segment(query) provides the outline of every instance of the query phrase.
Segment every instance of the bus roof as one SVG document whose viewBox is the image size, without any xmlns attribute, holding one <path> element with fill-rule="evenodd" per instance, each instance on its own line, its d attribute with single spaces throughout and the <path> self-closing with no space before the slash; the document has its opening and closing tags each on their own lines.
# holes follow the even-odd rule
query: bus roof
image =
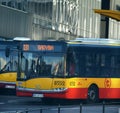
<svg viewBox="0 0 120 113">
<path fill-rule="evenodd" d="M 0 49 L 2 50 L 8 48 L 14 49 L 12 48 L 17 49 L 18 43 L 19 42 L 9 41 L 0 41 Z"/>
<path fill-rule="evenodd" d="M 77 39 L 68 41 L 68 44 L 86 44 L 97 45 L 101 45 L 114 46 L 120 46 L 120 40 L 113 39 L 99 38 L 75 38 Z"/>
</svg>

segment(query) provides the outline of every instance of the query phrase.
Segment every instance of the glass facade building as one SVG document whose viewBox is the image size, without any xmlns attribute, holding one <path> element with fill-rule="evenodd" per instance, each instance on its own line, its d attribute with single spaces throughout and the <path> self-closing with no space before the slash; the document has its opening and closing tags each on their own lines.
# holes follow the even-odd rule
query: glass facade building
<svg viewBox="0 0 120 113">
<path fill-rule="evenodd" d="M 111 38 L 120 39 L 120 22 L 110 18 L 109 21 L 109 38 Z M 120 0 L 111 0 L 110 8 L 111 10 L 115 10 L 120 11 Z M 120 15 L 119 14 L 119 16 L 120 16 Z"/>
<path fill-rule="evenodd" d="M 104 37 L 103 33 L 105 34 L 104 30 L 104 26 L 103 22 L 101 25 L 101 16 L 98 14 L 94 13 L 94 10 L 92 9 L 101 9 L 102 7 L 103 2 L 106 2 L 103 0 L 0 0 L 0 3 L 9 7 L 15 8 L 15 9 L 24 11 L 33 15 L 32 17 L 33 19 L 31 28 L 32 30 L 32 39 L 38 40 L 41 39 L 45 39 L 53 37 L 53 38 L 57 39 L 62 38 L 69 39 L 73 39 L 77 37 L 90 37 L 97 38 Z M 109 27 L 110 25 L 109 32 L 109 37 L 113 37 L 117 35 L 118 35 L 119 37 L 118 32 L 113 36 L 113 32 L 117 32 L 111 29 L 115 28 L 113 27 L 118 27 L 118 30 L 120 30 L 119 25 L 114 20 L 110 19 L 109 20 L 110 22 Z M 114 5 L 117 4 L 120 4 L 119 2 L 120 2 L 119 0 L 111 0 L 111 4 L 110 5 L 111 9 L 114 9 Z M 119 9 L 119 5 L 117 6 Z"/>
</svg>

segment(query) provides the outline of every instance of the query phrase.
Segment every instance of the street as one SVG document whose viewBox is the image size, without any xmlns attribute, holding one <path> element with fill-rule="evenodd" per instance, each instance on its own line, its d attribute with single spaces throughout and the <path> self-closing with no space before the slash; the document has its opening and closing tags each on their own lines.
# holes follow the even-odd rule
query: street
<svg viewBox="0 0 120 113">
<path fill-rule="evenodd" d="M 28 110 L 28 113 L 119 113 L 120 111 L 119 112 L 120 106 L 120 104 L 116 104 L 106 105 L 105 106 L 103 109 L 103 105 L 97 104 L 92 105 L 84 104 L 80 104 L 73 102 L 73 105 L 72 102 L 67 104 L 63 102 L 63 103 L 59 104 L 61 103 L 52 104 L 48 103 L 50 104 L 43 104 L 40 98 L 23 97 L 9 96 L 0 95 L 0 113 L 26 113 Z M 104 112 L 103 110 L 104 108 Z"/>
</svg>

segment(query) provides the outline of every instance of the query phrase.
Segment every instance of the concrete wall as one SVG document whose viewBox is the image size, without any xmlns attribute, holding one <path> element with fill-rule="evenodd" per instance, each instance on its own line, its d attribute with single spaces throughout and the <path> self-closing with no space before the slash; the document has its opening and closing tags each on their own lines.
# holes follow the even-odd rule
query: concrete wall
<svg viewBox="0 0 120 113">
<path fill-rule="evenodd" d="M 32 28 L 33 16 L 30 14 L 26 12 L 21 11 L 11 8 L 5 7 L 7 6 L 0 5 L 0 37 L 6 37 L 4 38 L 9 39 L 15 37 L 28 37 L 32 38 Z"/>
</svg>

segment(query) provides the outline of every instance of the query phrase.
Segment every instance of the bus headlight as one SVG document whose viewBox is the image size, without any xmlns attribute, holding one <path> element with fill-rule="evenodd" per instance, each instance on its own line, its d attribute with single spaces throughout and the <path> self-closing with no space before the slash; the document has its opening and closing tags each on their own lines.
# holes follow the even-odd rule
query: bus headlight
<svg viewBox="0 0 120 113">
<path fill-rule="evenodd" d="M 55 88 L 54 87 L 53 92 L 64 92 L 68 89 L 66 88 Z"/>
</svg>

